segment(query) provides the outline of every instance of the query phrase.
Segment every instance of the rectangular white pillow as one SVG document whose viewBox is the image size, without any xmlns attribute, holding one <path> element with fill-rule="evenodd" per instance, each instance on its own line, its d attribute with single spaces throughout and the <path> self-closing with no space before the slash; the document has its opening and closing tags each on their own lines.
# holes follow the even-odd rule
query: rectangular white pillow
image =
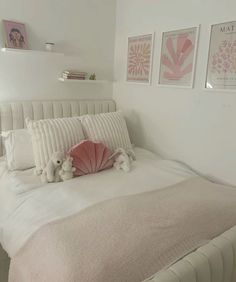
<svg viewBox="0 0 236 282">
<path fill-rule="evenodd" d="M 121 112 L 116 112 L 104 113 L 93 115 L 87 115 L 80 117 L 83 128 L 86 138 L 94 142 L 101 142 L 107 146 L 113 151 L 119 148 L 122 148 L 126 150 L 132 150 L 132 147 L 127 127 L 126 122 Z"/>
<path fill-rule="evenodd" d="M 67 118 L 47 119 L 43 120 L 33 121 L 29 119 L 26 119 L 26 124 L 32 138 L 33 147 L 36 169 L 39 172 L 43 170 L 47 164 L 51 157 L 53 153 L 57 152 L 57 151 L 65 153 L 73 146 L 80 142 L 80 141 L 84 140 L 84 136 L 82 126 L 79 117 L 69 117 Z"/>
<path fill-rule="evenodd" d="M 6 162 L 9 170 L 23 170 L 31 168 L 35 166 L 34 156 L 32 143 L 31 136 L 27 129 L 17 129 L 19 130 L 14 130 L 2 132 L 1 135 L 3 139 L 3 143 L 5 150 Z"/>
</svg>

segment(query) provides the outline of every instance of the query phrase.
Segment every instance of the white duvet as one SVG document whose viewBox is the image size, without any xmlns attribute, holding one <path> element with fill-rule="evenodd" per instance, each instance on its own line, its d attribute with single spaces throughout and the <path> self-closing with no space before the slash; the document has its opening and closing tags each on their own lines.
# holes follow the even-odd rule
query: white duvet
<svg viewBox="0 0 236 282">
<path fill-rule="evenodd" d="M 34 232 L 44 225 L 50 222 L 76 213 L 87 207 L 99 202 L 109 199 L 126 195 L 139 193 L 165 187 L 195 176 L 191 170 L 176 162 L 161 159 L 156 155 L 143 149 L 137 148 L 135 149 L 137 160 L 133 164 L 131 173 L 126 173 L 112 169 L 95 174 L 72 179 L 72 180 L 62 183 L 48 184 L 42 184 L 37 176 L 33 176 L 33 170 L 29 170 L 21 172 L 8 172 L 5 166 L 5 162 L 0 159 L 0 242 L 10 257 L 14 256 Z"/>
</svg>

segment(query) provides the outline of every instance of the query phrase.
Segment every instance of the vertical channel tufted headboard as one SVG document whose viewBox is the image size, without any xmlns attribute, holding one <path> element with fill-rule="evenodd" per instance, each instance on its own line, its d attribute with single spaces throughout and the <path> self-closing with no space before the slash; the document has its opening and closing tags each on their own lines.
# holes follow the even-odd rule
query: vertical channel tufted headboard
<svg viewBox="0 0 236 282">
<path fill-rule="evenodd" d="M 0 132 L 5 131 L 16 129 L 21 129 L 25 127 L 25 118 L 28 117 L 34 120 L 52 118 L 69 117 L 82 115 L 89 114 L 94 114 L 107 112 L 111 112 L 116 110 L 116 106 L 114 100 L 67 100 L 65 101 L 57 100 L 55 101 L 36 101 L 16 102 L 12 102 L 0 103 Z M 0 136 L 0 157 L 3 153 L 2 139 Z"/>
</svg>

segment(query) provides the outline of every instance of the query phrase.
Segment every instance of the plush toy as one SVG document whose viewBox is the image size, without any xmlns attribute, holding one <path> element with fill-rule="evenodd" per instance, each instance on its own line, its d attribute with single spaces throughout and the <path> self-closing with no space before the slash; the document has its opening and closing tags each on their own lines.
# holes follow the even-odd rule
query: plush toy
<svg viewBox="0 0 236 282">
<path fill-rule="evenodd" d="M 73 160 L 73 158 L 68 156 L 62 164 L 61 168 L 59 172 L 59 175 L 62 181 L 64 181 L 72 179 L 74 177 L 74 173 L 76 170 L 73 166 L 72 164 Z"/>
<path fill-rule="evenodd" d="M 64 156 L 65 155 L 61 152 L 54 152 L 52 156 L 48 163 L 42 172 L 41 178 L 42 182 L 46 183 L 59 182 L 60 180 L 59 171 L 63 162 Z"/>
<path fill-rule="evenodd" d="M 122 170 L 126 172 L 128 172 L 131 170 L 131 166 L 132 162 L 136 159 L 135 156 L 134 152 L 131 150 L 125 150 L 122 148 L 118 148 L 111 157 L 115 159 L 113 166 L 118 170 Z"/>
</svg>

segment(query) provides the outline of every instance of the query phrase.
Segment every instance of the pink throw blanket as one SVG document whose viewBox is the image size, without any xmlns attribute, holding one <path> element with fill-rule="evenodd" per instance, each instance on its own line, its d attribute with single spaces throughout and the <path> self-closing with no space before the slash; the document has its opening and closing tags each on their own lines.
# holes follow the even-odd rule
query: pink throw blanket
<svg viewBox="0 0 236 282">
<path fill-rule="evenodd" d="M 109 200 L 86 209 L 76 215 L 48 224 L 35 233 L 32 237 L 12 260 L 10 268 L 10 282 L 136 282 L 142 281 L 163 268 L 168 266 L 188 253 L 229 229 L 236 224 L 236 189 L 211 183 L 200 178 L 195 178 L 170 187 L 145 193 Z"/>
</svg>

